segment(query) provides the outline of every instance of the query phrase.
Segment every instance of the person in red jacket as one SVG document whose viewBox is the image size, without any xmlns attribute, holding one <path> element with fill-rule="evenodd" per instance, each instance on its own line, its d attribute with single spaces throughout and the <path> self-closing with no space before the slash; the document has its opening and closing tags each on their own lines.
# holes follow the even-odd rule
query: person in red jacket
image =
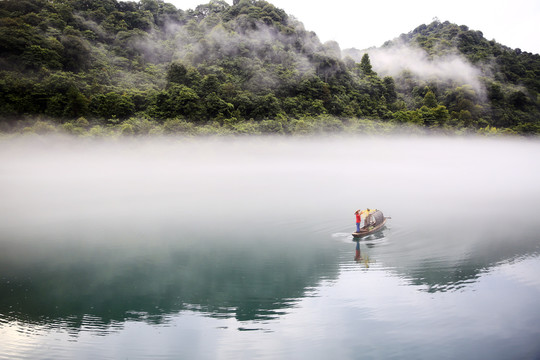
<svg viewBox="0 0 540 360">
<path fill-rule="evenodd" d="M 360 231 L 361 215 L 361 210 L 357 210 L 355 213 L 356 217 L 356 232 L 358 232 Z"/>
</svg>

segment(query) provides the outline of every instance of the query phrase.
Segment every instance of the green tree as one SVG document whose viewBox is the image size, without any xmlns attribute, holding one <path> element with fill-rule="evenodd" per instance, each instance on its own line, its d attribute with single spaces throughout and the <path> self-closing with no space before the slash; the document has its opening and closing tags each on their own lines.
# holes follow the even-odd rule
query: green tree
<svg viewBox="0 0 540 360">
<path fill-rule="evenodd" d="M 61 43 L 64 49 L 63 58 L 64 65 L 65 69 L 71 71 L 75 71 L 86 70 L 90 64 L 91 58 L 91 48 L 87 41 L 83 39 L 76 36 L 70 35 L 62 37 Z"/>
<path fill-rule="evenodd" d="M 188 86 L 189 86 L 188 79 L 187 75 L 188 71 L 185 65 L 181 64 L 182 63 L 173 62 L 169 67 L 167 74 L 167 79 L 168 83 L 182 84 Z"/>
<path fill-rule="evenodd" d="M 66 94 L 67 102 L 63 113 L 64 117 L 75 118 L 87 114 L 89 107 L 90 102 L 76 87 L 72 86 L 68 89 Z"/>
<path fill-rule="evenodd" d="M 151 113 L 152 115 L 162 119 L 174 118 L 180 116 L 185 116 L 189 118 L 196 118 L 201 115 L 202 107 L 200 103 L 200 98 L 194 90 L 184 85 L 173 85 L 168 90 L 157 93 L 154 98 Z"/>
<path fill-rule="evenodd" d="M 135 106 L 129 97 L 115 92 L 111 92 L 104 94 L 98 94 L 92 98 L 90 106 L 95 114 L 106 119 L 123 119 L 127 118 L 133 114 Z"/>
<path fill-rule="evenodd" d="M 222 99 L 214 92 L 213 92 L 204 99 L 207 117 L 212 118 L 227 118 L 231 116 L 234 109 L 234 106 L 231 104 L 226 102 Z"/>
<path fill-rule="evenodd" d="M 384 90 L 384 95 L 388 103 L 394 103 L 397 99 L 397 94 L 396 89 L 395 82 L 393 78 L 389 76 L 385 76 L 383 80 L 384 87 L 385 91 Z"/>
<path fill-rule="evenodd" d="M 362 73 L 367 76 L 374 74 L 368 53 L 364 53 L 364 54 L 361 59 L 361 61 L 359 65 L 359 67 Z"/>
<path fill-rule="evenodd" d="M 219 94 L 221 91 L 221 83 L 217 75 L 213 74 L 209 74 L 204 77 L 200 88 L 200 94 L 203 96 L 207 96 L 211 94 L 211 93 L 215 93 Z"/>
<path fill-rule="evenodd" d="M 63 67 L 61 62 L 62 58 L 60 54 L 55 51 L 50 49 L 44 48 L 38 45 L 30 45 L 23 53 L 21 56 L 22 62 L 29 68 L 40 69 L 38 68 L 45 67 L 51 69 L 59 69 Z"/>
<path fill-rule="evenodd" d="M 430 90 L 428 90 L 425 95 L 423 100 L 423 104 L 429 108 L 434 108 L 438 105 L 437 100 L 434 93 Z"/>
<path fill-rule="evenodd" d="M 273 92 L 263 96 L 256 97 L 256 106 L 254 112 L 253 110 L 252 117 L 255 119 L 261 119 L 267 117 L 272 118 L 276 117 L 279 112 L 280 112 L 281 108 L 279 101 Z"/>
</svg>

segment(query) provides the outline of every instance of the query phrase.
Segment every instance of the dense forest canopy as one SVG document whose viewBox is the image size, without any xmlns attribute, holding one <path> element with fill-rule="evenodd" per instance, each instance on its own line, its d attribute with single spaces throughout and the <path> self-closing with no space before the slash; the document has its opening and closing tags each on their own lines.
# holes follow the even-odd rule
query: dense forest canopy
<svg viewBox="0 0 540 360">
<path fill-rule="evenodd" d="M 265 0 L 234 0 L 233 5 L 221 0 L 213 0 L 194 9 L 182 10 L 161 0 L 130 2 L 110 0 L 0 0 L 0 131 L 20 130 L 22 123 L 31 131 L 63 131 L 80 134 L 120 131 L 127 134 L 216 132 L 249 133 L 300 133 L 318 131 L 365 131 L 411 125 L 444 131 L 535 134 L 540 132 L 540 55 L 509 48 L 484 38 L 481 32 L 438 20 L 388 42 L 379 49 L 342 51 L 336 42 L 321 43 L 315 33 L 305 29 L 302 23 Z M 385 54 L 404 48 L 424 54 L 425 68 L 452 57 L 472 70 L 468 79 L 434 74 L 422 75 L 412 64 L 391 71 L 382 66 Z"/>
</svg>

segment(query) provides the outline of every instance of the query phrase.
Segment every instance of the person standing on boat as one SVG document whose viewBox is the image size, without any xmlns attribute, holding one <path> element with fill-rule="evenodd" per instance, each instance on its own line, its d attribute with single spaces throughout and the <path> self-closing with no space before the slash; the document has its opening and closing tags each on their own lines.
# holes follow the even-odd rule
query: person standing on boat
<svg viewBox="0 0 540 360">
<path fill-rule="evenodd" d="M 357 210 L 355 213 L 356 217 L 356 232 L 358 232 L 360 231 L 361 215 L 361 210 Z"/>
<path fill-rule="evenodd" d="M 370 210 L 368 207 L 366 210 L 362 210 L 360 213 L 361 219 L 363 216 L 364 222 L 364 228 L 367 228 L 369 215 L 370 215 Z"/>
<path fill-rule="evenodd" d="M 372 215 L 374 213 L 378 210 L 376 209 L 372 209 L 366 208 L 368 209 L 362 212 L 363 214 L 364 212 L 364 228 L 366 228 L 366 229 L 375 223 L 375 220 Z"/>
</svg>

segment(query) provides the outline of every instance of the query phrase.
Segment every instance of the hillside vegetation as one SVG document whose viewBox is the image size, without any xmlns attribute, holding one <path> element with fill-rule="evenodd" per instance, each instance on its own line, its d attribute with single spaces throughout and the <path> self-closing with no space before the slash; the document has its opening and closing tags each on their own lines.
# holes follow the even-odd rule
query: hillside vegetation
<svg viewBox="0 0 540 360">
<path fill-rule="evenodd" d="M 405 68 L 396 73 L 380 73 L 371 51 L 342 51 L 336 42 L 321 43 L 315 33 L 305 29 L 301 23 L 267 1 L 235 0 L 233 5 L 215 0 L 191 10 L 182 10 L 160 0 L 143 0 L 136 2 L 109 0 L 0 0 L 0 132 L 65 132 L 83 135 L 174 133 L 200 134 L 237 133 L 385 132 L 404 127 L 412 131 L 430 129 L 445 132 L 462 132 L 535 134 L 540 132 L 540 56 L 507 48 L 463 26 L 435 21 L 385 44 L 381 50 L 404 46 L 423 50 L 431 63 L 450 55 L 457 56 L 479 72 L 470 83 L 435 76 L 423 77 Z"/>
</svg>

